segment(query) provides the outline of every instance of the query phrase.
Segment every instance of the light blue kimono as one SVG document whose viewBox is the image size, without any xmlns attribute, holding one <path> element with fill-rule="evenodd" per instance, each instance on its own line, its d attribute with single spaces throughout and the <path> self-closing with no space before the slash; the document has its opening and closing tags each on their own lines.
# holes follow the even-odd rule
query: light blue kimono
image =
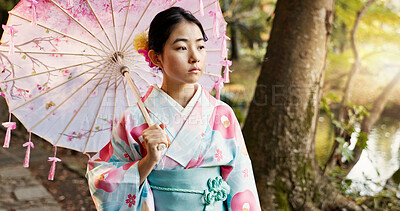
<svg viewBox="0 0 400 211">
<path fill-rule="evenodd" d="M 165 131 L 172 143 L 152 172 L 141 186 L 139 182 L 138 161 L 147 154 L 143 146 L 142 131 L 148 127 L 138 107 L 133 107 L 126 111 L 114 130 L 112 139 L 96 156 L 89 161 L 87 175 L 90 191 L 97 208 L 101 210 L 179 210 L 184 207 L 188 210 L 240 210 L 261 210 L 253 174 L 251 162 L 249 158 L 239 124 L 231 108 L 226 104 L 210 95 L 201 85 L 197 84 L 197 91 L 186 107 L 182 107 L 156 85 L 150 87 L 143 99 L 153 121 L 157 124 L 166 123 Z M 208 183 L 217 184 L 210 189 Z M 213 191 L 208 198 L 204 196 Z M 180 196 L 170 198 L 171 194 Z M 197 193 L 185 193 L 191 190 Z"/>
</svg>

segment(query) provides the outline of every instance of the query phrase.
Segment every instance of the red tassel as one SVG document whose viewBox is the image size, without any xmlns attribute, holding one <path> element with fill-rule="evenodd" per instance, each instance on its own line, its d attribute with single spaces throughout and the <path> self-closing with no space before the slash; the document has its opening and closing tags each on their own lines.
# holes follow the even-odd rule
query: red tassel
<svg viewBox="0 0 400 211">
<path fill-rule="evenodd" d="M 56 157 L 56 152 L 57 148 L 55 145 L 55 150 L 54 155 L 53 157 L 49 157 L 48 160 L 48 161 L 52 162 L 52 167 L 51 165 L 50 171 L 48 176 L 48 180 L 52 180 L 50 181 L 54 180 L 55 171 L 56 163 L 56 162 L 60 162 L 62 160 Z"/>
<path fill-rule="evenodd" d="M 220 90 L 224 87 L 223 80 L 224 80 L 223 78 L 219 78 L 217 82 L 216 82 L 214 87 L 217 91 L 216 99 L 218 99 L 219 101 L 220 97 Z"/>
<path fill-rule="evenodd" d="M 11 137 L 11 130 L 14 130 L 16 127 L 16 123 L 14 122 L 9 122 L 11 121 L 7 122 L 2 123 L 2 124 L 6 129 L 7 127 L 6 136 L 5 134 L 5 139 L 4 143 L 3 148 L 9 148 L 10 141 Z"/>
<path fill-rule="evenodd" d="M 200 16 L 203 17 L 204 15 L 204 8 L 203 1 L 201 0 L 199 0 L 199 4 Z"/>
<path fill-rule="evenodd" d="M 38 1 L 36 0 L 26 0 L 31 3 L 32 13 L 32 25 L 37 25 L 37 19 L 36 8 L 36 4 L 38 4 Z"/>
<path fill-rule="evenodd" d="M 27 168 L 29 167 L 30 153 L 31 148 L 34 148 L 34 145 L 32 141 L 31 143 L 31 131 L 29 134 L 29 141 L 23 144 L 23 147 L 27 147 L 26 153 L 23 165 L 23 167 Z"/>
<path fill-rule="evenodd" d="M 229 66 L 233 65 L 232 64 L 232 61 L 228 60 L 222 60 L 224 61 L 220 61 L 221 65 L 225 66 L 224 75 L 224 81 L 222 82 L 227 83 L 229 83 L 230 82 L 229 77 L 229 71 L 230 73 Z"/>
<path fill-rule="evenodd" d="M 219 4 L 217 0 L 215 3 L 215 11 L 210 11 L 209 13 L 213 18 L 213 36 L 214 40 L 216 40 L 220 38 L 219 29 L 220 31 L 220 20 L 223 19 L 223 16 L 219 10 Z"/>
<path fill-rule="evenodd" d="M 226 34 L 226 30 L 224 34 L 224 35 L 221 36 L 223 40 L 222 39 L 221 54 L 221 58 L 227 58 L 228 55 L 227 50 L 228 52 L 227 45 L 227 40 L 231 40 Z"/>
<path fill-rule="evenodd" d="M 14 34 L 18 32 L 14 27 L 6 25 L 3 24 L 2 27 L 4 31 L 9 30 L 10 37 L 9 46 L 9 53 L 10 55 L 14 54 Z"/>
</svg>

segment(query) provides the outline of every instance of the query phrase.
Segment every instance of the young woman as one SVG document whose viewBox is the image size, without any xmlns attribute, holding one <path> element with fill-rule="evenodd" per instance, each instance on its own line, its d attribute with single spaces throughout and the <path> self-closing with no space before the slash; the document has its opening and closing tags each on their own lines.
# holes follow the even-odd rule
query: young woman
<svg viewBox="0 0 400 211">
<path fill-rule="evenodd" d="M 115 129 L 111 141 L 89 162 L 87 176 L 91 194 L 98 210 L 260 210 L 259 201 L 250 160 L 245 145 L 239 124 L 231 108 L 223 102 L 214 98 L 197 82 L 204 71 L 206 62 L 206 52 L 203 45 L 207 39 L 202 26 L 198 20 L 189 12 L 176 6 L 159 13 L 153 20 L 149 28 L 148 55 L 154 65 L 163 70 L 163 82 L 161 88 L 156 85 L 151 86 L 143 98 L 144 103 L 155 125 L 148 127 L 137 106 L 126 111 Z M 167 146 L 164 151 L 158 147 L 163 144 Z"/>
</svg>

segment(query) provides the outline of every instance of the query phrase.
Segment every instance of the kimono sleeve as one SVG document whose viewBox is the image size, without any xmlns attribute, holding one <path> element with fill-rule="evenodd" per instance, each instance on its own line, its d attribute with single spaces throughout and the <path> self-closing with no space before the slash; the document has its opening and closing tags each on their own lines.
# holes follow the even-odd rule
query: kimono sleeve
<svg viewBox="0 0 400 211">
<path fill-rule="evenodd" d="M 233 168 L 228 177 L 227 182 L 231 189 L 227 200 L 227 204 L 228 210 L 234 210 L 232 211 L 242 210 L 257 211 L 261 210 L 257 191 L 252 167 L 251 161 L 246 148 L 242 132 L 238 121 L 235 116 L 235 135 L 236 151 L 234 154 L 234 161 L 232 166 Z"/>
<path fill-rule="evenodd" d="M 155 210 L 151 206 L 153 203 L 153 197 L 146 180 L 140 187 L 140 178 L 138 168 L 138 162 L 142 157 L 141 148 L 137 137 L 132 137 L 131 130 L 133 123 L 133 119 L 131 114 L 125 112 L 119 123 L 114 128 L 112 134 L 111 141 L 92 158 L 88 161 L 88 167 L 86 176 L 88 181 L 89 189 L 97 210 L 140 210 L 143 208 L 146 210 Z"/>
</svg>

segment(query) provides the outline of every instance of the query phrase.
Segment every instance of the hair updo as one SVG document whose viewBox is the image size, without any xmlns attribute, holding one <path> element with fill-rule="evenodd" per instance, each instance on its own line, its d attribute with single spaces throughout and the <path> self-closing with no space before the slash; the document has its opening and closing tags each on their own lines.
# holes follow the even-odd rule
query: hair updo
<svg viewBox="0 0 400 211">
<path fill-rule="evenodd" d="M 208 39 L 200 22 L 192 15 L 190 11 L 185 10 L 179 7 L 172 7 L 159 13 L 155 16 L 150 25 L 149 33 L 148 38 L 149 36 L 148 46 L 148 50 L 154 50 L 157 54 L 161 54 L 163 50 L 164 46 L 170 35 L 176 26 L 181 22 L 185 21 L 196 24 L 200 28 L 204 41 L 207 41 Z"/>
</svg>

